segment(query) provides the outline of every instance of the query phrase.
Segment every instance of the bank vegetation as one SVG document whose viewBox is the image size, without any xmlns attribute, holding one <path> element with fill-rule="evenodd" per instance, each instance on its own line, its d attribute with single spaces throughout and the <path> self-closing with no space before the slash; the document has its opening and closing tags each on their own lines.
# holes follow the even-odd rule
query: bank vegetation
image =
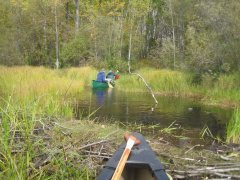
<svg viewBox="0 0 240 180">
<path fill-rule="evenodd" d="M 139 129 L 133 127 L 125 129 L 119 127 L 118 123 L 92 117 L 92 111 L 87 117 L 76 119 L 77 115 L 74 107 L 76 106 L 74 98 L 78 96 L 83 96 L 82 92 L 84 88 L 91 88 L 91 79 L 96 79 L 98 70 L 92 67 L 71 68 L 56 70 L 40 67 L 23 66 L 7 67 L 1 66 L 0 71 L 1 75 L 0 79 L 1 109 L 0 114 L 1 124 L 1 136 L 0 140 L 1 146 L 0 178 L 9 178 L 24 179 L 47 179 L 51 178 L 60 179 L 95 179 L 101 171 L 105 163 L 113 154 L 123 140 L 123 136 L 126 132 L 139 131 Z M 202 177 L 238 177 L 238 174 L 226 174 L 226 172 L 236 172 L 240 167 L 239 162 L 237 161 L 239 149 L 237 145 L 230 143 L 224 143 L 223 146 L 213 146 L 195 151 L 196 146 L 187 146 L 183 149 L 174 147 L 166 136 L 160 133 L 170 131 L 171 129 L 158 131 L 159 136 L 146 137 L 151 146 L 160 159 L 167 171 L 172 177 L 180 179 L 189 178 L 193 176 Z M 206 92 L 212 92 L 216 86 L 221 85 L 220 80 L 214 80 L 210 87 L 204 84 L 194 84 L 191 80 L 191 76 L 178 71 L 149 69 L 144 68 L 137 71 L 143 76 L 152 88 L 155 93 L 163 95 L 189 97 L 204 97 L 207 102 L 211 104 L 214 98 L 213 94 L 208 93 L 204 94 Z M 120 72 L 120 78 L 116 82 L 119 90 L 149 93 L 142 81 L 133 76 Z M 219 99 L 223 99 L 223 102 L 230 99 L 238 103 L 238 99 L 223 93 L 218 93 Z M 233 82 L 228 79 L 235 79 L 231 76 L 225 76 L 232 85 L 232 89 L 228 88 L 230 94 L 234 92 L 238 89 Z M 233 142 L 232 139 L 236 139 L 238 131 L 229 132 L 229 142 Z M 233 118 L 237 122 L 238 112 L 237 110 Z M 234 122 L 230 125 L 236 126 Z M 160 135 L 166 138 L 159 138 Z"/>
</svg>

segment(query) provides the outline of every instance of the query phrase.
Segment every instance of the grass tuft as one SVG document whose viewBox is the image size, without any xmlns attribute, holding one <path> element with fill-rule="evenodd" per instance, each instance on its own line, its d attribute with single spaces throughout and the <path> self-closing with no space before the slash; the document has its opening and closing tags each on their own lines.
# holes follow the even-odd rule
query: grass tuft
<svg viewBox="0 0 240 180">
<path fill-rule="evenodd" d="M 238 108 L 237 107 L 234 111 L 234 112 L 227 126 L 227 136 L 226 141 L 232 143 L 240 144 L 240 112 Z"/>
</svg>

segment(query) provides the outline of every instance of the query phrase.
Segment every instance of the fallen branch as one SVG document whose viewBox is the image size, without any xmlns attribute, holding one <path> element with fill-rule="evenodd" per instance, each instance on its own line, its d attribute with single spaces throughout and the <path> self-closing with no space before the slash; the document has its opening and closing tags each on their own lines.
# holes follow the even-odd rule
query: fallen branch
<svg viewBox="0 0 240 180">
<path fill-rule="evenodd" d="M 130 39 L 129 44 L 130 42 L 129 47 L 129 52 L 128 61 L 129 73 L 132 75 L 136 75 L 140 78 L 141 78 L 145 85 L 150 91 L 154 100 L 155 100 L 155 104 L 156 102 L 155 106 L 154 106 L 150 109 L 153 111 L 156 106 L 158 103 L 158 101 L 156 99 L 154 94 L 152 90 L 148 85 L 141 75 L 140 75 L 136 73 L 132 73 L 130 69 L 130 65 L 131 51 L 131 46 L 132 32 L 132 20 L 131 22 L 131 26 Z"/>
<path fill-rule="evenodd" d="M 193 149 L 198 146 L 204 146 L 199 144 L 197 145 L 196 145 L 191 148 L 184 153 L 186 154 Z"/>
<path fill-rule="evenodd" d="M 152 112 L 156 106 L 157 106 L 158 102 L 156 99 L 154 94 L 151 88 L 151 87 L 148 86 L 148 85 L 142 76 L 136 73 L 132 73 L 130 70 L 130 64 L 129 67 L 129 73 L 132 75 L 136 75 L 141 78 L 145 85 L 150 91 L 154 100 L 155 100 L 155 104 L 156 102 L 155 106 L 152 107 Z"/>
<path fill-rule="evenodd" d="M 105 139 L 109 136 L 119 131 L 121 129 L 117 129 L 117 130 L 110 133 L 106 136 L 102 139 Z"/>
<path fill-rule="evenodd" d="M 215 173 L 215 175 L 222 177 L 232 178 L 236 178 L 240 179 L 240 175 L 231 175 L 220 173 Z"/>
<path fill-rule="evenodd" d="M 92 146 L 103 143 L 105 142 L 115 140 L 120 138 L 113 138 L 111 139 L 101 140 L 101 141 L 89 144 L 81 147 L 76 150 L 79 150 Z"/>
<path fill-rule="evenodd" d="M 101 153 L 99 154 L 98 152 L 86 151 L 84 152 L 89 153 L 95 155 L 107 156 L 112 157 L 114 155 L 112 154 L 105 153 Z"/>
<path fill-rule="evenodd" d="M 27 108 L 28 105 L 36 101 L 36 100 L 45 96 L 51 96 L 47 94 L 48 95 L 44 95 L 40 96 L 27 104 L 25 108 Z"/>
<path fill-rule="evenodd" d="M 185 171 L 177 170 L 172 169 L 174 170 L 167 170 L 168 172 L 172 172 L 182 174 L 199 174 L 197 175 L 204 174 L 213 174 L 226 172 L 233 171 L 240 171 L 240 168 L 234 168 L 220 169 L 216 169 L 210 170 L 206 168 L 205 169 L 201 169 L 189 170 Z"/>
<path fill-rule="evenodd" d="M 55 122 L 52 122 L 55 124 L 63 128 L 68 129 L 74 129 L 72 128 L 68 128 L 61 125 Z"/>
<path fill-rule="evenodd" d="M 44 129 L 45 126 L 48 127 L 49 131 L 50 130 L 52 129 L 50 128 L 44 124 L 41 120 L 34 120 L 41 123 L 43 127 L 43 131 L 45 134 L 45 127 Z"/>
<path fill-rule="evenodd" d="M 220 156 L 220 158 L 226 161 L 230 161 L 234 159 L 231 158 L 225 157 L 224 156 Z"/>
<path fill-rule="evenodd" d="M 97 155 L 81 155 L 81 157 L 90 157 L 88 156 L 92 157 L 101 158 L 105 158 L 110 159 L 112 157 L 110 156 L 103 156 L 99 155 L 101 156 Z"/>
<path fill-rule="evenodd" d="M 216 163 L 214 164 L 210 164 L 207 166 L 240 166 L 240 163 Z"/>
<path fill-rule="evenodd" d="M 167 155 L 163 154 L 159 154 L 155 153 L 158 157 L 159 156 L 171 158 L 180 159 L 190 161 L 195 161 L 195 159 L 188 158 L 184 158 L 172 156 Z"/>
</svg>

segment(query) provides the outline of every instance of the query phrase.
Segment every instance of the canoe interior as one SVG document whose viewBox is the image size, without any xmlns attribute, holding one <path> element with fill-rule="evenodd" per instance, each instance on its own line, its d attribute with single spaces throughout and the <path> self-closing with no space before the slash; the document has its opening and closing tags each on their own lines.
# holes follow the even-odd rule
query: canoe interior
<svg viewBox="0 0 240 180">
<path fill-rule="evenodd" d="M 150 173 L 148 169 L 139 168 L 129 167 L 125 167 L 121 176 L 119 180 L 155 180 Z"/>
</svg>

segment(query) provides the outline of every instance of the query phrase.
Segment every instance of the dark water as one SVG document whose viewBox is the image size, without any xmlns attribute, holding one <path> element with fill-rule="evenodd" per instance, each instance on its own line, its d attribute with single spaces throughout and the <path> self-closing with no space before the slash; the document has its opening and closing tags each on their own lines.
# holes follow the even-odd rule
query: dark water
<svg viewBox="0 0 240 180">
<path fill-rule="evenodd" d="M 226 124 L 230 119 L 232 112 L 230 111 L 215 107 L 204 106 L 185 99 L 177 98 L 172 98 L 160 96 L 155 96 L 159 103 L 152 112 L 152 108 L 155 104 L 151 94 L 137 93 L 127 93 L 117 90 L 117 88 L 111 89 L 94 89 L 88 88 L 78 97 L 78 113 L 85 117 L 96 110 L 98 110 L 92 115 L 98 117 L 105 117 L 108 119 L 119 121 L 127 125 L 129 124 L 144 125 L 158 125 L 160 129 L 165 128 L 174 123 L 173 127 L 176 127 L 186 129 L 183 134 L 178 135 L 189 136 L 192 138 L 201 138 L 199 132 L 207 125 L 213 136 L 218 136 L 224 138 L 226 134 Z"/>
</svg>

